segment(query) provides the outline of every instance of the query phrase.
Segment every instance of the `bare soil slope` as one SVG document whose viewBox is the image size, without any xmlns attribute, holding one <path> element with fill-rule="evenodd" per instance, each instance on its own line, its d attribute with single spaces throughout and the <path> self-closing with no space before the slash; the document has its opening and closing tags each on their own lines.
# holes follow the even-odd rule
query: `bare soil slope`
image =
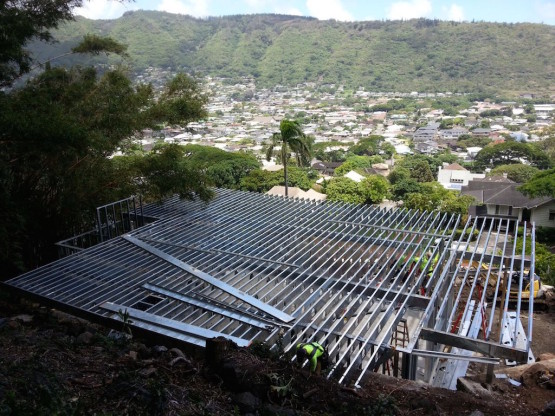
<svg viewBox="0 0 555 416">
<path fill-rule="evenodd" d="M 248 349 L 231 348 L 226 352 L 224 362 L 210 370 L 202 358 L 195 357 L 181 349 L 148 344 L 140 340 L 112 339 L 106 329 L 35 304 L 17 301 L 0 292 L 0 415 L 235 415 L 239 414 L 280 415 L 469 415 L 476 411 L 486 415 L 538 415 L 555 396 L 552 383 L 545 381 L 546 374 L 532 373 L 519 388 L 504 380 L 497 380 L 488 388 L 480 387 L 481 375 L 474 376 L 473 393 L 432 388 L 424 384 L 373 374 L 363 389 L 342 387 L 321 377 L 311 376 L 308 380 L 305 374 L 288 361 L 274 359 L 266 346 L 257 344 Z M 536 316 L 541 333 L 553 333 L 554 307 Z M 543 341 L 555 348 L 546 335 Z M 547 346 L 541 346 L 541 352 L 546 352 Z"/>
</svg>

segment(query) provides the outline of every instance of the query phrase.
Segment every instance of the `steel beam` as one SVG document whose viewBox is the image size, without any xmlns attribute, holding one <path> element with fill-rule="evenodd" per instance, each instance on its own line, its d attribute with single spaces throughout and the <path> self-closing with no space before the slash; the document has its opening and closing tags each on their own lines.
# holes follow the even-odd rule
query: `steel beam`
<svg viewBox="0 0 555 416">
<path fill-rule="evenodd" d="M 528 358 L 528 354 L 527 351 L 519 350 L 495 343 L 476 339 L 472 339 L 447 332 L 434 330 L 427 328 L 422 328 L 420 335 L 420 339 L 472 351 L 481 353 L 489 357 L 505 358 L 519 362 L 527 362 Z"/>
<path fill-rule="evenodd" d="M 225 283 L 202 271 L 198 270 L 194 267 L 188 264 L 183 262 L 176 258 L 167 254 L 160 250 L 143 242 L 136 238 L 125 234 L 122 238 L 152 254 L 159 257 L 175 266 L 213 286 L 217 287 L 222 290 L 243 301 L 284 322 L 290 322 L 295 318 L 243 292 L 236 289 L 232 286 Z"/>
</svg>

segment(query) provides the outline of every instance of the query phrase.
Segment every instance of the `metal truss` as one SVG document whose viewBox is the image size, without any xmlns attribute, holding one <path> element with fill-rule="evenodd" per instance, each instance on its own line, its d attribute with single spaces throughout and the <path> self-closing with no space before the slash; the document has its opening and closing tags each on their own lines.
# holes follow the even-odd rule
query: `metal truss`
<svg viewBox="0 0 555 416">
<path fill-rule="evenodd" d="M 470 218 L 461 224 L 461 216 L 438 213 L 291 199 L 229 190 L 216 190 L 216 198 L 209 203 L 173 199 L 143 208 L 143 216 L 158 220 L 5 282 L 7 287 L 42 298 L 92 318 L 117 321 L 125 311 L 133 326 L 202 346 L 209 337 L 224 336 L 243 346 L 253 342 L 265 342 L 275 347 L 282 345 L 284 354 L 294 351 L 297 342 L 316 341 L 326 346 L 333 364 L 326 377 L 359 386 L 370 372 L 392 370 L 394 375 L 433 382 L 442 371 L 441 383 L 448 386 L 444 363 L 450 361 L 452 377 L 464 370 L 471 360 L 492 364 L 502 358 L 526 362 L 532 337 L 532 318 L 523 337 L 517 324 L 504 331 L 506 338 L 490 339 L 492 333 L 507 327 L 509 302 L 515 303 L 516 315 L 533 313 L 533 302 L 522 302 L 523 279 L 528 272 L 534 285 L 534 227 L 524 223 L 524 235 L 518 235 L 520 223 L 504 219 Z M 509 229 L 513 227 L 523 247 L 517 252 L 516 238 L 510 238 Z M 531 256 L 525 256 L 526 247 L 531 245 Z M 508 296 L 516 291 L 516 302 Z"/>
</svg>

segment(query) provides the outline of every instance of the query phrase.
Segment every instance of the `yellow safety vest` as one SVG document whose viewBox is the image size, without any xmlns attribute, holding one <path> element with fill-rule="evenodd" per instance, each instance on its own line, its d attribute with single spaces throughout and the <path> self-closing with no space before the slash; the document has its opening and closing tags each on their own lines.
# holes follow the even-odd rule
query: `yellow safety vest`
<svg viewBox="0 0 555 416">
<path fill-rule="evenodd" d="M 325 350 L 323 346 L 316 342 L 310 343 L 298 343 L 296 349 L 298 350 L 303 349 L 306 353 L 310 362 L 310 370 L 314 372 L 317 366 L 318 358 L 323 355 Z"/>
</svg>

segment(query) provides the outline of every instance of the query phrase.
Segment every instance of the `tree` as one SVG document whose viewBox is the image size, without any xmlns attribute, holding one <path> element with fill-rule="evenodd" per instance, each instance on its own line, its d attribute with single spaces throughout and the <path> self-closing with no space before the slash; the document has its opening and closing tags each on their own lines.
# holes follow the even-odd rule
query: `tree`
<svg viewBox="0 0 555 416">
<path fill-rule="evenodd" d="M 280 158 L 282 161 L 284 168 L 285 196 L 288 196 L 288 186 L 287 167 L 290 151 L 295 153 L 296 162 L 298 166 L 309 166 L 312 153 L 312 143 L 309 137 L 304 134 L 299 124 L 294 121 L 284 119 L 280 123 L 280 132 L 272 135 L 271 140 L 266 149 L 266 156 L 267 160 L 271 159 L 275 147 L 281 145 L 280 152 Z"/>
<path fill-rule="evenodd" d="M 207 186 L 208 180 L 201 170 L 195 168 L 195 166 L 188 161 L 186 150 L 181 146 L 177 144 L 169 144 L 161 143 L 153 148 L 153 150 L 144 157 L 135 159 L 136 168 L 135 170 L 140 175 L 133 179 L 139 184 L 139 189 L 141 194 L 159 201 L 177 193 L 180 197 L 185 198 L 192 199 L 197 196 L 204 200 L 208 200 L 212 197 L 212 192 Z"/>
<path fill-rule="evenodd" d="M 402 166 L 397 166 L 389 173 L 388 178 L 389 182 L 393 185 L 400 181 L 405 180 L 410 178 L 410 173 L 409 169 Z"/>
<path fill-rule="evenodd" d="M 540 169 L 549 168 L 552 163 L 547 155 L 536 147 L 530 144 L 519 142 L 505 142 L 495 145 L 486 147 L 479 152 L 475 159 L 475 163 L 483 169 L 487 167 L 496 167 L 500 165 L 519 163 L 524 159 L 534 166 Z"/>
<path fill-rule="evenodd" d="M 273 186 L 277 186 L 280 183 L 278 175 L 274 172 L 259 169 L 252 171 L 247 175 L 241 179 L 240 184 L 240 189 L 246 191 L 264 193 L 271 189 Z"/>
<path fill-rule="evenodd" d="M 489 172 L 488 176 L 501 176 L 506 173 L 508 179 L 518 183 L 524 183 L 531 179 L 539 170 L 536 168 L 528 165 L 522 164 L 511 164 L 507 165 L 500 165 L 493 169 Z"/>
<path fill-rule="evenodd" d="M 383 136 L 379 135 L 373 135 L 361 139 L 357 144 L 352 146 L 349 150 L 356 155 L 363 156 L 382 155 L 386 157 L 391 157 L 395 152 L 395 148 L 389 143 L 385 141 Z"/>
<path fill-rule="evenodd" d="M 349 157 L 346 161 L 334 170 L 334 175 L 339 176 L 343 175 L 353 170 L 362 170 L 366 168 L 371 168 L 372 165 L 378 163 L 383 163 L 383 157 L 376 155 L 372 156 L 353 156 Z"/>
<path fill-rule="evenodd" d="M 543 133 L 546 137 L 542 140 L 538 142 L 533 143 L 534 147 L 535 146 L 546 154 L 550 160 L 555 160 L 555 126 L 550 126 L 543 131 Z"/>
<path fill-rule="evenodd" d="M 327 184 L 325 192 L 329 201 L 339 201 L 358 204 L 376 204 L 382 202 L 389 194 L 389 183 L 386 178 L 379 175 L 371 175 L 358 183 L 348 178 L 344 177 L 334 178 Z"/>
<path fill-rule="evenodd" d="M 461 135 L 457 140 L 457 145 L 465 149 L 469 147 L 484 147 L 492 143 L 492 140 L 488 137 L 475 136 L 465 135 Z"/>
<path fill-rule="evenodd" d="M 430 168 L 429 164 L 423 161 L 418 162 L 414 163 L 411 169 L 411 178 L 415 179 L 418 182 L 424 183 L 425 182 L 430 182 L 434 180 L 434 176 Z"/>
<path fill-rule="evenodd" d="M 245 155 L 244 156 L 230 159 L 212 165 L 207 168 L 205 172 L 208 179 L 212 182 L 214 186 L 218 187 L 234 189 L 238 189 L 242 178 L 249 174 L 252 170 L 259 169 L 259 163 L 253 155 Z"/>
<path fill-rule="evenodd" d="M 531 197 L 537 197 L 546 196 L 550 197 L 555 198 L 555 168 L 547 170 L 538 172 L 526 183 L 519 188 L 520 191 Z"/>
<path fill-rule="evenodd" d="M 436 182 L 422 184 L 422 191 L 418 193 L 409 193 L 404 200 L 404 206 L 408 208 L 430 211 L 437 210 L 443 212 L 461 214 L 466 214 L 470 205 L 475 201 L 473 197 L 467 195 L 461 196 L 457 192 L 445 189 L 442 185 Z"/>
<path fill-rule="evenodd" d="M 418 193 L 422 192 L 422 185 L 417 181 L 411 178 L 400 180 L 395 183 L 395 184 L 391 186 L 391 191 L 393 199 L 397 201 L 404 200 L 405 196 L 410 193 Z"/>
<path fill-rule="evenodd" d="M 380 175 L 371 175 L 360 182 L 358 186 L 360 192 L 364 198 L 365 203 L 370 204 L 379 204 L 389 195 L 389 191 L 390 185 L 387 179 Z"/>
<path fill-rule="evenodd" d="M 346 177 L 341 177 L 330 180 L 326 188 L 327 201 L 336 201 L 357 204 L 361 204 L 365 202 L 365 197 L 360 193 L 358 185 L 356 182 Z"/>
<path fill-rule="evenodd" d="M 31 69 L 32 59 L 29 51 L 25 48 L 30 40 L 37 39 L 48 41 L 52 38 L 49 30 L 57 27 L 60 22 L 72 19 L 72 9 L 81 5 L 82 0 L 59 0 L 55 1 L 35 0 L 20 1 L 16 0 L 8 0 L 0 3 L 0 24 L 2 34 L 0 38 L 0 87 L 11 85 L 13 81 Z"/>
<path fill-rule="evenodd" d="M 47 68 L 44 72 L 31 81 L 23 88 L 0 94 L 0 198 L 0 211 L 4 215 L 0 224 L 0 236 L 9 236 L 6 250 L 2 250 L 0 261 L 8 275 L 30 268 L 51 260 L 56 256 L 54 242 L 71 235 L 90 230 L 93 209 L 97 206 L 125 197 L 136 191 L 152 191 L 152 197 L 160 197 L 172 191 L 189 196 L 193 193 L 207 198 L 206 182 L 199 173 L 186 169 L 175 149 L 165 150 L 141 162 L 140 155 L 109 159 L 135 133 L 165 119 L 188 121 L 204 116 L 203 98 L 196 95 L 196 101 L 185 94 L 195 89 L 194 82 L 186 83 L 182 75 L 172 82 L 158 100 L 154 100 L 154 91 L 150 86 L 140 85 L 134 86 L 121 70 L 106 71 L 100 78 L 92 68 L 75 69 Z M 166 168 L 174 170 L 174 175 L 168 174 L 162 180 L 160 172 Z"/>
</svg>

